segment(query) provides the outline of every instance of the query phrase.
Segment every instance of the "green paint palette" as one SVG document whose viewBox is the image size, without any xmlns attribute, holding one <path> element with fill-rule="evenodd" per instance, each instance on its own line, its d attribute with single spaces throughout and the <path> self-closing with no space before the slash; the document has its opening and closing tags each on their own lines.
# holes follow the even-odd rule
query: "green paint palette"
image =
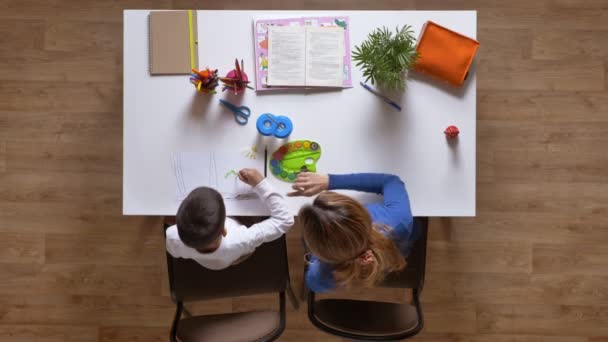
<svg viewBox="0 0 608 342">
<path fill-rule="evenodd" d="M 284 144 L 273 153 L 269 163 L 270 171 L 278 178 L 284 181 L 294 183 L 299 172 L 316 172 L 316 164 L 321 155 L 321 148 L 319 144 L 313 141 L 307 140 L 299 140 Z"/>
</svg>

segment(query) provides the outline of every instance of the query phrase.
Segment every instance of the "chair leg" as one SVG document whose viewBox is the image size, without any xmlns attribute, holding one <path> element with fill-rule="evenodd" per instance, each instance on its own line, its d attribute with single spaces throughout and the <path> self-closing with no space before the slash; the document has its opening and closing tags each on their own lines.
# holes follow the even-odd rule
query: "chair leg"
<svg viewBox="0 0 608 342">
<path fill-rule="evenodd" d="M 183 303 L 181 302 L 177 302 L 176 306 L 176 310 L 172 324 L 170 332 L 170 341 L 173 342 L 177 342 L 177 330 L 179 321 L 181 318 L 181 316 L 183 308 Z"/>
<path fill-rule="evenodd" d="M 305 281 L 303 279 L 301 286 L 300 296 L 300 300 L 305 301 L 307 300 L 307 295 L 308 291 L 306 287 Z"/>
<path fill-rule="evenodd" d="M 295 294 L 291 285 L 290 281 L 287 281 L 287 287 L 286 289 L 291 303 L 294 309 L 297 310 L 299 309 L 299 302 Z"/>
</svg>

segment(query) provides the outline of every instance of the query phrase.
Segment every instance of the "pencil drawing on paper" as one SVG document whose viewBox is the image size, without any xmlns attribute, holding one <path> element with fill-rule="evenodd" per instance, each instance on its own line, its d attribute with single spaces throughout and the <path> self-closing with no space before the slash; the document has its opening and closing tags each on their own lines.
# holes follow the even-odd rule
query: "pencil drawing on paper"
<svg viewBox="0 0 608 342">
<path fill-rule="evenodd" d="M 232 176 L 237 177 L 238 177 L 238 175 L 236 171 L 232 169 L 230 170 L 229 171 L 225 173 L 224 178 L 227 178 Z"/>
<path fill-rule="evenodd" d="M 239 153 L 221 152 L 176 152 L 171 155 L 171 163 L 172 169 L 175 179 L 176 200 L 182 201 L 193 189 L 202 186 L 212 187 L 222 194 L 225 200 L 244 200 L 257 198 L 251 187 L 240 180 L 238 176 L 237 170 L 248 167 L 260 169 L 263 168 L 263 160 L 261 161 L 257 158 L 246 157 Z"/>
</svg>

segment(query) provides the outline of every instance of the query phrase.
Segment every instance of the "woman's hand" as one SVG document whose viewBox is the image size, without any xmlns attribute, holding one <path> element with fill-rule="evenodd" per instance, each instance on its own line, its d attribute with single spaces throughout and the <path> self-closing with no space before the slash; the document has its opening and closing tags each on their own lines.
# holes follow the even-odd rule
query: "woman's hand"
<svg viewBox="0 0 608 342">
<path fill-rule="evenodd" d="M 238 174 L 239 179 L 245 183 L 253 187 L 254 187 L 262 181 L 264 177 L 262 176 L 258 170 L 249 168 L 245 168 L 245 169 L 240 170 Z"/>
<path fill-rule="evenodd" d="M 323 191 L 328 189 L 329 181 L 329 176 L 327 175 L 318 174 L 307 172 L 298 174 L 296 181 L 292 187 L 295 191 L 288 193 L 287 196 L 313 196 Z"/>
</svg>

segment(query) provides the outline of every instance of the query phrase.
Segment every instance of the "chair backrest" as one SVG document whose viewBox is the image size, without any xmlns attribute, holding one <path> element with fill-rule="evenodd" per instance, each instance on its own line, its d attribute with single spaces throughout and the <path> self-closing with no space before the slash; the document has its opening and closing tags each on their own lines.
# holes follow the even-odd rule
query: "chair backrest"
<svg viewBox="0 0 608 342">
<path fill-rule="evenodd" d="M 414 217 L 414 233 L 419 235 L 413 246 L 407 259 L 407 267 L 402 271 L 389 274 L 381 285 L 381 287 L 422 289 L 424 283 L 426 263 L 427 235 L 428 235 L 428 217 Z"/>
<path fill-rule="evenodd" d="M 264 244 L 257 248 L 251 256 L 240 263 L 218 271 L 207 269 L 192 259 L 174 258 L 167 252 L 167 258 L 170 286 L 173 297 L 178 301 L 189 301 L 232 297 L 285 291 L 289 277 L 285 235 L 278 239 Z"/>
</svg>

